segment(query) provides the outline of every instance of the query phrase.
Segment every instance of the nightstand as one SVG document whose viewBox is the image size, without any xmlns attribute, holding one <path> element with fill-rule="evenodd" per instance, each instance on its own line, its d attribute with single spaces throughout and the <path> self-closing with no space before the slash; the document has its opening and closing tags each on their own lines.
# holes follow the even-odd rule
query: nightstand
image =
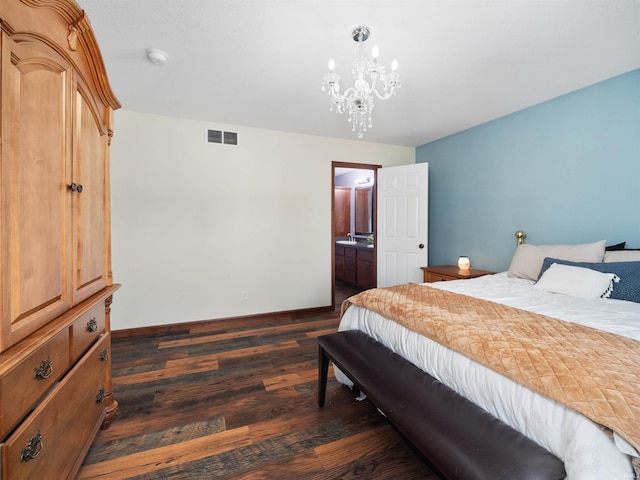
<svg viewBox="0 0 640 480">
<path fill-rule="evenodd" d="M 444 281 L 475 278 L 495 273 L 495 272 L 480 270 L 477 269 L 461 270 L 456 266 L 452 265 L 445 265 L 441 266 L 420 267 L 422 268 L 424 276 L 424 282 L 430 282 Z"/>
</svg>

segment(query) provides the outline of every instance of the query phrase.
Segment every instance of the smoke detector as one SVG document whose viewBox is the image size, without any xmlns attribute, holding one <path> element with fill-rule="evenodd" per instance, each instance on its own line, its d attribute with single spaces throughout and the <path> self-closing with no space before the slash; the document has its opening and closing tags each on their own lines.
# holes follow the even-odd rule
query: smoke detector
<svg viewBox="0 0 640 480">
<path fill-rule="evenodd" d="M 148 60 L 155 65 L 164 65 L 166 62 L 168 57 L 167 53 L 159 49 L 150 48 L 146 50 L 146 55 Z"/>
</svg>

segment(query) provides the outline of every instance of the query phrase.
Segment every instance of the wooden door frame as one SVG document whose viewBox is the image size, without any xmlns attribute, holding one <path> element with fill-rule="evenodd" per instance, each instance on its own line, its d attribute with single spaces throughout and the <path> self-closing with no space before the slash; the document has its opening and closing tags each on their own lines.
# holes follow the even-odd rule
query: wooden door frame
<svg viewBox="0 0 640 480">
<path fill-rule="evenodd" d="M 372 170 L 374 179 L 373 192 L 373 205 L 377 204 L 377 170 L 383 165 L 332 161 L 331 175 L 331 306 L 335 309 L 335 217 L 335 198 L 334 194 L 335 184 L 335 173 L 337 168 L 344 168 L 364 170 Z M 377 237 L 377 206 L 376 206 L 372 220 L 372 228 L 375 240 Z M 377 245 L 374 239 L 374 258 L 373 267 L 377 277 Z"/>
</svg>

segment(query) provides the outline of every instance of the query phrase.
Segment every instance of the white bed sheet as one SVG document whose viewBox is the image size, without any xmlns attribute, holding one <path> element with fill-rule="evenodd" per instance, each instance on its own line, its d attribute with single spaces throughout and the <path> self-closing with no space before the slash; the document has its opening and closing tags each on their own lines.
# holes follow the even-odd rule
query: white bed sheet
<svg viewBox="0 0 640 480">
<path fill-rule="evenodd" d="M 340 324 L 339 330 L 361 330 L 442 382 L 553 453 L 565 463 L 568 480 L 630 480 L 634 478 L 630 455 L 639 454 L 626 442 L 617 436 L 615 444 L 598 426 L 582 415 L 503 376 L 386 318 L 360 307 L 350 306 Z M 640 340 L 640 304 L 626 301 L 603 299 L 589 301 L 532 289 L 533 281 L 507 277 L 506 272 L 474 279 L 433 283 L 424 285 L 498 302 L 553 317 L 593 327 Z M 342 383 L 351 385 L 350 380 L 336 368 L 336 378 Z"/>
</svg>

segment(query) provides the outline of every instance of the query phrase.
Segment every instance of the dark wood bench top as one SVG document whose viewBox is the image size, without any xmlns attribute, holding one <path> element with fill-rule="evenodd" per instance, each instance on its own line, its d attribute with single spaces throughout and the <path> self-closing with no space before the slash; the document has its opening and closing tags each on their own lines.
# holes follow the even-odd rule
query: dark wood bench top
<svg viewBox="0 0 640 480">
<path fill-rule="evenodd" d="M 558 458 L 526 437 L 362 332 L 353 330 L 319 336 L 316 340 L 319 346 L 319 379 L 318 404 L 324 406 L 329 359 L 337 366 L 405 436 L 419 450 L 448 478 L 470 480 L 553 480 L 566 478 L 564 465 Z"/>
</svg>

